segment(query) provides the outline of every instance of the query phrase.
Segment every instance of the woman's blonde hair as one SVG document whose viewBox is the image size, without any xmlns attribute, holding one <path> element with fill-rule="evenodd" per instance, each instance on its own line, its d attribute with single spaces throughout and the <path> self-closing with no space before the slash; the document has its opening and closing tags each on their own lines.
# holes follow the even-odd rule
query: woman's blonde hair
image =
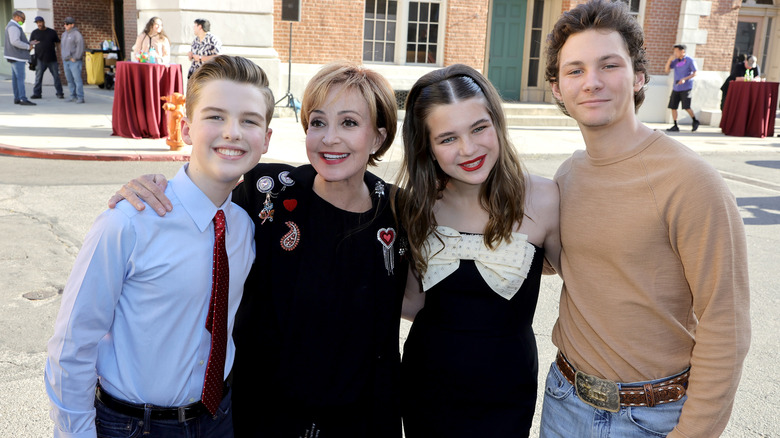
<svg viewBox="0 0 780 438">
<path fill-rule="evenodd" d="M 301 122 L 305 132 L 308 132 L 309 123 L 311 112 L 325 104 L 328 95 L 331 90 L 339 86 L 343 86 L 345 90 L 356 91 L 361 95 L 368 105 L 371 120 L 377 131 L 383 127 L 386 131 L 386 138 L 377 151 L 369 156 L 368 165 L 375 166 L 391 145 L 395 137 L 397 126 L 397 105 L 393 90 L 389 83 L 381 74 L 353 63 L 342 61 L 325 65 L 309 82 L 305 90 L 301 107 Z"/>
</svg>

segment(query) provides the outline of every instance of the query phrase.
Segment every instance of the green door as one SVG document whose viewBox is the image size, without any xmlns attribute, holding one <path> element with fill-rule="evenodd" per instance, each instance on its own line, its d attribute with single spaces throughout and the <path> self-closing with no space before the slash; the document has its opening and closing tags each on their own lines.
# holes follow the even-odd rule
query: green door
<svg viewBox="0 0 780 438">
<path fill-rule="evenodd" d="M 505 101 L 518 101 L 520 97 L 524 39 L 527 4 L 527 0 L 493 0 L 493 8 L 491 20 L 490 48 L 488 65 L 488 78 L 498 90 Z"/>
<path fill-rule="evenodd" d="M 0 33 L 0 74 L 11 75 L 11 69 L 10 65 L 3 56 L 4 52 L 5 34 L 5 28 L 12 18 L 13 6 L 13 0 L 0 0 L 0 22 L 2 29 L 2 33 Z"/>
</svg>

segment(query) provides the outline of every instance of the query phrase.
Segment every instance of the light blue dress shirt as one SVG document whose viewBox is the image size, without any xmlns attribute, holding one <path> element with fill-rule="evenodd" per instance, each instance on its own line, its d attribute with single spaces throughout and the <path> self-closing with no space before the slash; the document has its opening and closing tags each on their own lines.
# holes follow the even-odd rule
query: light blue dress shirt
<svg viewBox="0 0 780 438">
<path fill-rule="evenodd" d="M 247 213 L 229 199 L 218 209 L 187 175 L 185 164 L 170 182 L 165 192 L 173 205 L 173 211 L 160 218 L 150 207 L 138 212 L 126 201 L 104 212 L 98 217 L 86 237 L 64 290 L 54 334 L 48 344 L 48 357 L 45 369 L 45 384 L 52 406 L 50 414 L 55 423 L 54 437 L 95 437 L 94 389 L 99 378 L 102 387 L 113 396 L 132 403 L 146 403 L 165 407 L 186 405 L 200 400 L 210 349 L 211 336 L 205 327 L 211 294 L 214 235 L 213 217 L 222 208 L 226 217 L 226 248 L 230 267 L 229 294 L 228 347 L 225 368 L 225 378 L 232 368 L 235 351 L 232 335 L 235 315 L 242 297 L 244 283 L 255 257 L 254 225 Z"/>
</svg>

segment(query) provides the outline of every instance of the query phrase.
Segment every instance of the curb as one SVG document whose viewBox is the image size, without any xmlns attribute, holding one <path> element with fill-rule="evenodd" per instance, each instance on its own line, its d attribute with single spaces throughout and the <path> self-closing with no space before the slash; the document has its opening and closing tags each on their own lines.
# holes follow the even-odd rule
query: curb
<svg viewBox="0 0 780 438">
<path fill-rule="evenodd" d="M 0 155 L 30 158 L 68 160 L 91 161 L 189 161 L 190 155 L 179 153 L 143 154 L 133 153 L 98 153 L 76 152 L 68 152 L 49 150 L 32 149 L 0 144 Z"/>
</svg>

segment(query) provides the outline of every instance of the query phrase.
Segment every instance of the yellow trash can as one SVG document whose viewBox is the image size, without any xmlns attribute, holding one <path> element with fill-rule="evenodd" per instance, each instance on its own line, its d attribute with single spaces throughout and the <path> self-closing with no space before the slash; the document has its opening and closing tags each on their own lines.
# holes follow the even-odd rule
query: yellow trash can
<svg viewBox="0 0 780 438">
<path fill-rule="evenodd" d="M 86 55 L 87 84 L 102 85 L 104 82 L 104 71 L 105 67 L 103 53 L 99 52 L 95 53 L 87 52 Z"/>
</svg>

